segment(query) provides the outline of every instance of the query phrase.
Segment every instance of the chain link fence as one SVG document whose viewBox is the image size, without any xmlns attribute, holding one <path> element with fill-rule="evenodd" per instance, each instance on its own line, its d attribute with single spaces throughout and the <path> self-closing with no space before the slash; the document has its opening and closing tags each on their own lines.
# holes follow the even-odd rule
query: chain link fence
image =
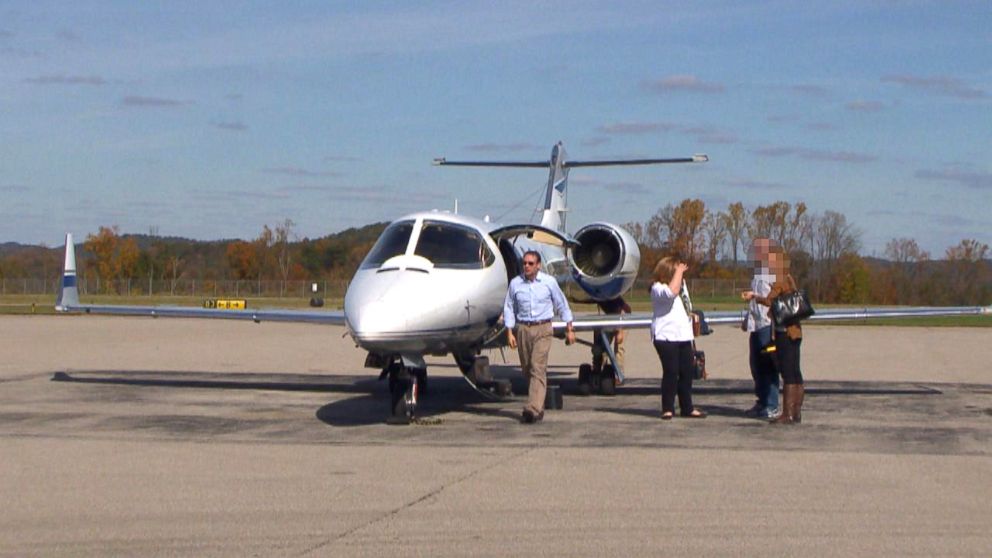
<svg viewBox="0 0 992 558">
<path fill-rule="evenodd" d="M 199 296 L 211 298 L 299 298 L 308 299 L 314 296 L 327 299 L 343 298 L 349 284 L 348 280 L 291 281 L 263 280 L 194 280 L 190 279 L 162 280 L 136 279 L 115 281 L 110 286 L 97 280 L 80 277 L 77 281 L 79 292 L 84 295 L 105 294 L 127 296 Z M 706 298 L 737 297 L 741 291 L 749 288 L 749 281 L 726 279 L 691 279 L 686 282 L 692 296 Z M 56 295 L 60 279 L 21 278 L 0 278 L 0 295 Z M 638 280 L 632 288 L 632 295 L 647 294 L 650 284 L 650 280 Z"/>
</svg>

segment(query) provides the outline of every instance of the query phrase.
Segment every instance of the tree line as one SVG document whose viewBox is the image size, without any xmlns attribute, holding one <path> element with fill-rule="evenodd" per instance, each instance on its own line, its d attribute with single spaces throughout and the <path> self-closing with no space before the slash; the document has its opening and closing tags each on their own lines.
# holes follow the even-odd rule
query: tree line
<svg viewBox="0 0 992 558">
<path fill-rule="evenodd" d="M 893 238 L 886 245 L 883 258 L 861 257 L 861 231 L 836 211 L 811 212 L 804 202 L 794 204 L 778 201 L 748 209 L 740 202 L 730 203 L 724 210 L 712 211 L 700 199 L 686 199 L 677 204 L 667 204 L 644 223 L 634 222 L 624 225 L 639 243 L 642 254 L 640 276 L 649 277 L 654 262 L 661 256 L 672 254 L 685 260 L 693 271 L 689 276 L 746 280 L 753 271 L 747 252 L 753 238 L 768 238 L 780 243 L 790 260 L 791 273 L 815 300 L 831 303 L 859 304 L 964 305 L 988 305 L 992 300 L 992 266 L 988 245 L 973 239 L 965 239 L 946 249 L 941 260 L 934 258 L 909 237 Z"/>
<path fill-rule="evenodd" d="M 971 305 L 992 303 L 992 266 L 988 245 L 970 238 L 946 249 L 940 257 L 932 257 L 911 238 L 894 238 L 887 243 L 883 259 L 861 256 L 861 231 L 842 214 L 835 211 L 813 212 L 803 203 L 776 202 L 748 209 L 739 201 L 714 211 L 698 199 L 686 199 L 676 204 L 665 205 L 646 221 L 623 225 L 639 244 L 642 255 L 640 277 L 649 281 L 653 265 L 662 255 L 675 254 L 689 262 L 692 277 L 748 281 L 753 270 L 747 252 L 753 238 L 770 238 L 781 244 L 790 257 L 792 273 L 817 301 L 851 304 Z M 256 239 L 203 241 L 149 234 L 122 234 L 116 226 L 100 227 L 96 233 L 88 235 L 77 253 L 78 274 L 111 293 L 128 281 L 224 280 L 257 281 L 337 280 L 350 278 L 387 223 L 376 223 L 315 239 L 298 237 L 292 219 L 271 226 L 264 224 Z M 60 248 L 0 244 L 0 278 L 57 278 L 63 260 Z"/>
</svg>

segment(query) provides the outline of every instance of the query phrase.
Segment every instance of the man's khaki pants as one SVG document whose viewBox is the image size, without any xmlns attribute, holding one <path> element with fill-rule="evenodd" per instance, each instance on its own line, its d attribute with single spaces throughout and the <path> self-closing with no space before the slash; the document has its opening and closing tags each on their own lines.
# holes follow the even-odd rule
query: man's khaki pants
<svg viewBox="0 0 992 558">
<path fill-rule="evenodd" d="M 547 386 L 547 371 L 548 357 L 552 341 L 553 328 L 550 322 L 542 324 L 534 325 L 519 324 L 516 330 L 519 357 L 523 374 L 529 381 L 528 400 L 524 410 L 528 410 L 537 415 L 543 412 L 544 408 Z"/>
</svg>

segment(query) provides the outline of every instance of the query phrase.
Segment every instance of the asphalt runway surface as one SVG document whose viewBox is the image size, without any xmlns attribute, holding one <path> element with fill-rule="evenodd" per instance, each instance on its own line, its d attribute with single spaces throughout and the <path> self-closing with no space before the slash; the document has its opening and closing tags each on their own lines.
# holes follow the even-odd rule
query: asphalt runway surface
<svg viewBox="0 0 992 558">
<path fill-rule="evenodd" d="M 803 425 L 777 428 L 741 415 L 752 402 L 745 333 L 723 326 L 701 341 L 712 377 L 696 385 L 696 404 L 711 414 L 705 420 L 659 420 L 660 365 L 644 331 L 628 332 L 627 382 L 614 397 L 576 395 L 575 371 L 588 357 L 588 347 L 553 345 L 551 377 L 565 392 L 564 407 L 534 426 L 519 423 L 523 391 L 514 353 L 489 352 L 496 376 L 514 379 L 514 399 L 490 402 L 471 391 L 449 359 L 430 359 L 430 378 L 418 425 L 387 426 L 388 390 L 340 328 L 289 324 L 70 316 L 0 316 L 0 555 L 417 556 L 613 555 L 874 556 L 940 555 L 989 556 L 992 552 L 992 330 L 985 328 L 807 327 L 802 366 L 808 387 Z"/>
</svg>

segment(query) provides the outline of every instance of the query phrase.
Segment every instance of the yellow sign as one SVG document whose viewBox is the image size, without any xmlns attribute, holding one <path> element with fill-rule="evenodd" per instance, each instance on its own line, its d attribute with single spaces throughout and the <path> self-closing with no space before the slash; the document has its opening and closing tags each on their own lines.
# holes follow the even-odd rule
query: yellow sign
<svg viewBox="0 0 992 558">
<path fill-rule="evenodd" d="M 243 310 L 247 308 L 247 301 L 243 299 L 209 299 L 204 301 L 203 308 L 214 309 L 237 310 Z"/>
</svg>

